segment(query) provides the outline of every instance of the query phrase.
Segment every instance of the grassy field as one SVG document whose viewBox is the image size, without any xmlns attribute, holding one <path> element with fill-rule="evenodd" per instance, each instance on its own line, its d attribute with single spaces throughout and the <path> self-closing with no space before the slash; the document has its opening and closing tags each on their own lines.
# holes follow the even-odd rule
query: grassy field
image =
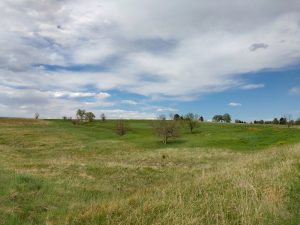
<svg viewBox="0 0 300 225">
<path fill-rule="evenodd" d="M 114 129 L 115 121 L 97 122 L 76 126 L 67 121 L 53 120 L 0 119 L 0 225 L 59 224 L 222 224 L 265 224 L 300 225 L 300 129 L 276 126 L 203 123 L 191 135 L 182 124 L 182 136 L 166 145 L 161 144 L 158 138 L 153 134 L 150 121 L 128 121 L 129 133 L 122 137 L 115 134 Z"/>
</svg>

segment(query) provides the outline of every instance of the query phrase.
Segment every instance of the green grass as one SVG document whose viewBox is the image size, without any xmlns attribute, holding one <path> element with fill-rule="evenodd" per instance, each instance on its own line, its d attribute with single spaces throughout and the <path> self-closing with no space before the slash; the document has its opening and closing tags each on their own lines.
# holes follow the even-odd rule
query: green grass
<svg viewBox="0 0 300 225">
<path fill-rule="evenodd" d="M 181 137 L 170 142 L 168 147 L 208 147 L 237 150 L 257 150 L 269 147 L 273 147 L 288 144 L 298 143 L 300 139 L 300 130 L 295 127 L 289 129 L 285 126 L 261 125 L 230 124 L 214 123 L 201 123 L 191 134 L 184 123 L 180 123 Z M 67 121 L 55 121 L 55 126 L 61 126 L 58 128 L 74 135 L 83 135 L 92 140 L 121 140 L 136 146 L 149 149 L 165 148 L 166 146 L 161 145 L 160 141 L 155 135 L 151 125 L 152 121 L 128 121 L 129 133 L 125 136 L 120 138 L 114 131 L 115 121 L 98 122 L 89 123 L 76 127 Z M 76 132 L 80 129 L 80 133 Z"/>
<path fill-rule="evenodd" d="M 191 135 L 185 125 L 181 127 L 182 137 L 164 146 L 153 133 L 150 121 L 128 121 L 130 130 L 123 138 L 114 133 L 115 121 L 97 122 L 75 126 L 68 121 L 50 120 L 0 119 L 0 225 L 13 224 L 128 224 L 285 224 L 296 225 L 300 224 L 299 212 L 300 154 L 300 129 L 275 126 L 202 123 Z"/>
</svg>

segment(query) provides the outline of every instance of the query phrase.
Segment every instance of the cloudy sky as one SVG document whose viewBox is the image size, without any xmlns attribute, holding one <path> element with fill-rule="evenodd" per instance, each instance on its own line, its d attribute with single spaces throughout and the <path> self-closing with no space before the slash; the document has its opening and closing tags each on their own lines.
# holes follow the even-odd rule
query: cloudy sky
<svg viewBox="0 0 300 225">
<path fill-rule="evenodd" d="M 103 111 L 109 118 L 154 118 L 159 114 L 195 112 L 209 119 L 215 114 L 231 113 L 234 118 L 246 120 L 269 119 L 289 113 L 300 117 L 300 0 L 255 0 L 251 1 L 235 0 L 228 1 L 222 0 L 42 0 L 0 0 L 0 116 L 32 117 L 35 112 L 39 112 L 42 118 L 59 118 L 63 116 L 74 116 L 75 109 L 82 108 L 94 112 L 98 118 Z"/>
</svg>

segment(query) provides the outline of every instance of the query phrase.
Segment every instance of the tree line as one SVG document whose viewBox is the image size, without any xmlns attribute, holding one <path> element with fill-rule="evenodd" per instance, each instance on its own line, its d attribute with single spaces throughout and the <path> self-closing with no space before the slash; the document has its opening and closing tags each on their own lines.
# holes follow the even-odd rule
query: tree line
<svg viewBox="0 0 300 225">
<path fill-rule="evenodd" d="M 164 115 L 158 116 L 157 120 L 152 121 L 152 127 L 156 136 L 158 136 L 163 144 L 167 144 L 170 140 L 180 137 L 180 131 L 183 130 L 179 128 L 183 126 L 183 125 L 187 128 L 188 132 L 192 134 L 194 130 L 200 123 L 204 121 L 204 117 L 193 113 L 188 113 L 184 115 L 177 114 L 171 115 L 169 119 Z M 71 120 L 74 125 L 77 125 L 91 122 L 95 120 L 95 116 L 92 112 L 88 112 L 83 109 L 78 109 L 76 112 L 76 118 L 74 119 L 63 116 L 63 120 Z M 269 124 L 288 125 L 289 127 L 293 125 L 300 125 L 300 117 L 295 121 L 291 119 L 291 116 L 285 116 L 278 119 L 275 118 L 271 121 L 258 120 L 254 120 L 251 124 Z M 128 132 L 129 128 L 127 123 L 124 119 L 120 119 L 116 121 L 114 129 L 117 135 L 123 136 Z M 231 116 L 228 112 L 222 115 L 218 114 L 213 116 L 212 120 L 213 122 L 230 123 L 232 122 Z M 103 122 L 106 121 L 106 117 L 104 113 L 100 114 L 100 118 Z M 234 123 L 247 123 L 247 122 L 236 119 Z"/>
<path fill-rule="evenodd" d="M 275 118 L 271 121 L 258 120 L 254 120 L 253 123 L 256 124 L 267 124 L 284 125 L 288 125 L 286 126 L 290 127 L 294 125 L 300 125 L 300 118 L 299 118 L 295 120 L 292 119 L 291 116 L 286 116 L 279 118 L 280 119 Z"/>
</svg>

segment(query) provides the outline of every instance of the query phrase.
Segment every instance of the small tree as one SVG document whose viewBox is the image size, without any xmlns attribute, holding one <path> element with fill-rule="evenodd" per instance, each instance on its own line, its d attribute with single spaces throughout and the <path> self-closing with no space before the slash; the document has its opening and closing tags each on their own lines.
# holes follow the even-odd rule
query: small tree
<svg viewBox="0 0 300 225">
<path fill-rule="evenodd" d="M 174 114 L 173 119 L 176 120 L 180 120 L 180 115 L 178 114 Z"/>
<path fill-rule="evenodd" d="M 166 118 L 164 115 L 160 115 L 162 116 L 159 116 L 158 120 L 153 123 L 153 127 L 157 136 L 160 138 L 161 138 L 163 144 L 167 144 L 170 138 L 176 138 L 180 136 L 179 130 L 177 126 L 177 122 L 174 120 L 166 120 Z"/>
<path fill-rule="evenodd" d="M 238 119 L 237 120 L 236 118 L 235 123 L 245 123 L 245 122 Z"/>
<path fill-rule="evenodd" d="M 118 120 L 116 124 L 115 130 L 118 135 L 122 136 L 126 134 L 128 130 L 128 129 L 124 120 Z"/>
<path fill-rule="evenodd" d="M 84 109 L 82 110 L 83 109 L 78 109 L 76 113 L 77 119 L 80 119 L 78 120 L 83 121 L 86 111 Z"/>
<path fill-rule="evenodd" d="M 272 122 L 274 124 L 279 124 L 279 122 L 277 118 L 274 118 Z"/>
<path fill-rule="evenodd" d="M 34 117 L 36 120 L 39 119 L 39 113 L 37 111 L 34 116 Z"/>
<path fill-rule="evenodd" d="M 106 117 L 104 113 L 103 112 L 100 116 L 100 117 L 103 122 L 106 121 Z"/>
<path fill-rule="evenodd" d="M 77 125 L 81 124 L 80 123 L 80 122 L 79 118 L 75 118 L 77 119 L 71 119 L 72 124 Z"/>
<path fill-rule="evenodd" d="M 195 114 L 191 113 L 187 113 L 189 114 L 186 114 L 184 118 L 189 129 L 192 134 L 194 128 L 198 125 L 198 120 L 199 116 Z"/>
<path fill-rule="evenodd" d="M 226 113 L 222 116 L 223 121 L 227 123 L 230 123 L 231 122 L 231 118 L 230 114 Z"/>
<path fill-rule="evenodd" d="M 212 121 L 217 122 L 222 122 L 223 120 L 223 116 L 221 115 L 214 115 L 212 119 Z"/>
<path fill-rule="evenodd" d="M 282 117 L 279 119 L 279 124 L 284 125 L 288 124 L 287 123 L 287 122 L 286 118 Z"/>
<path fill-rule="evenodd" d="M 203 122 L 204 120 L 203 116 L 200 116 L 199 119 L 200 122 Z"/>
<path fill-rule="evenodd" d="M 284 116 L 284 117 L 286 121 L 287 126 L 290 127 L 293 125 L 294 121 L 292 119 L 292 115 L 291 114 L 287 114 L 285 115 Z"/>
<path fill-rule="evenodd" d="M 86 121 L 91 122 L 95 119 L 95 115 L 91 112 L 86 112 L 84 115 L 85 120 L 88 120 Z"/>
</svg>

